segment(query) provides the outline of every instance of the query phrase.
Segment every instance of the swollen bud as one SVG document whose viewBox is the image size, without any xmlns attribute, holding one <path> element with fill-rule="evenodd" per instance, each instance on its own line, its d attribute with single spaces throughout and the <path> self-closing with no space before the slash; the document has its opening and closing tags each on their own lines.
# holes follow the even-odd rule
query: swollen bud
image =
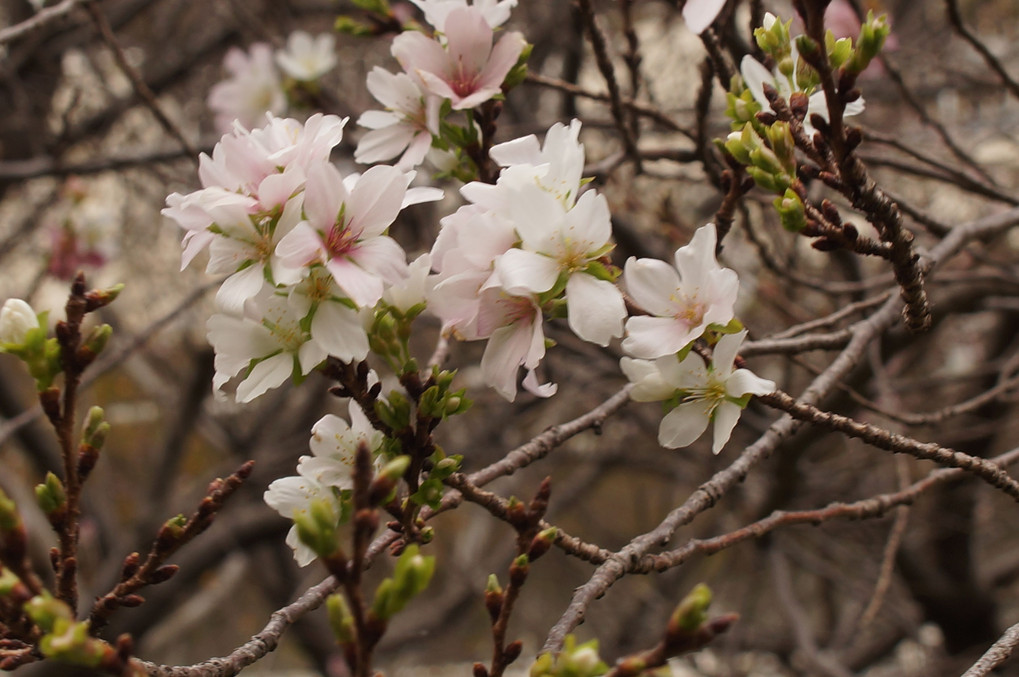
<svg viewBox="0 0 1019 677">
<path fill-rule="evenodd" d="M 28 340 L 31 332 L 40 328 L 38 317 L 30 305 L 21 299 L 11 298 L 6 301 L 0 311 L 0 352 L 6 352 L 9 347 L 23 346 Z"/>
<path fill-rule="evenodd" d="M 44 482 L 36 486 L 35 490 L 37 501 L 40 507 L 47 516 L 54 517 L 63 511 L 66 506 L 67 500 L 66 492 L 60 479 L 53 472 L 48 472 Z"/>
<path fill-rule="evenodd" d="M 855 52 L 845 67 L 848 72 L 858 74 L 865 70 L 869 64 L 881 51 L 890 32 L 890 28 L 885 14 L 875 18 L 873 11 L 869 11 L 866 20 L 861 26 L 857 47 Z"/>
<path fill-rule="evenodd" d="M 347 603 L 342 594 L 337 593 L 329 596 L 326 603 L 330 626 L 337 641 L 341 645 L 352 644 L 356 639 L 356 633 L 354 620 Z"/>
<path fill-rule="evenodd" d="M 800 232 L 806 227 L 807 223 L 805 213 L 804 206 L 799 196 L 791 188 L 787 188 L 782 196 L 776 197 L 773 203 L 779 215 L 782 227 L 791 232 Z"/>
<path fill-rule="evenodd" d="M 668 630 L 669 635 L 681 632 L 689 633 L 697 630 L 707 619 L 707 610 L 712 600 L 712 594 L 707 585 L 700 583 L 678 604 L 669 621 Z"/>
</svg>

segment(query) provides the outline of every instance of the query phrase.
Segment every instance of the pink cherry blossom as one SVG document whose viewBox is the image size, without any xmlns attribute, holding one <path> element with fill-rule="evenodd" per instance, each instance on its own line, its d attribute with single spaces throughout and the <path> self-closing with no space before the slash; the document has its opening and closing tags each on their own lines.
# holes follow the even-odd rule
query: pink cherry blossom
<svg viewBox="0 0 1019 677">
<path fill-rule="evenodd" d="M 394 38 L 392 53 L 406 71 L 418 77 L 432 93 L 451 101 L 453 109 L 459 110 L 474 108 L 500 93 L 502 82 L 517 61 L 527 42 L 519 32 L 508 32 L 492 47 L 493 30 L 480 10 L 471 6 L 454 9 L 447 16 L 444 27 L 445 45 L 413 30 L 405 32 Z"/>
<path fill-rule="evenodd" d="M 351 175 L 344 179 L 333 165 L 324 164 L 312 169 L 307 182 L 304 206 L 307 220 L 300 223 L 280 241 L 275 252 L 285 264 L 293 268 L 301 268 L 320 263 L 326 267 L 345 295 L 359 307 L 372 307 L 382 296 L 385 285 L 397 282 L 406 276 L 406 255 L 397 242 L 384 234 L 405 204 L 406 196 L 425 195 L 407 191 L 412 175 L 388 166 L 374 166 L 362 175 Z M 422 199 L 436 199 L 440 194 L 429 193 Z"/>
</svg>

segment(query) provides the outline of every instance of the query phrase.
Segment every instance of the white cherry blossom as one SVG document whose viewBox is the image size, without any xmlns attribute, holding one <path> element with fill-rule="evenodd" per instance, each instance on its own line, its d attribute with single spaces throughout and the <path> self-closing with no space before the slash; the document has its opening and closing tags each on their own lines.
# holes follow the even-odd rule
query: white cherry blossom
<svg viewBox="0 0 1019 677">
<path fill-rule="evenodd" d="M 295 31 L 289 35 L 285 49 L 277 51 L 275 57 L 277 65 L 288 75 L 294 79 L 303 82 L 314 81 L 334 68 L 337 62 L 334 36 L 327 32 L 314 37 L 304 31 Z"/>
<path fill-rule="evenodd" d="M 213 386 L 217 393 L 232 378 L 243 371 L 244 375 L 236 390 L 236 400 L 242 403 L 250 401 L 271 389 L 280 386 L 294 375 L 304 376 L 327 358 L 327 351 L 311 338 L 310 333 L 301 326 L 302 316 L 287 302 L 287 298 L 266 285 L 259 294 L 245 302 L 245 315 L 240 317 L 223 313 L 214 315 L 208 321 L 208 338 L 215 351 Z"/>
<path fill-rule="evenodd" d="M 622 342 L 622 349 L 632 356 L 651 359 L 674 354 L 699 337 L 712 324 L 727 325 L 734 316 L 734 306 L 738 292 L 738 277 L 734 271 L 719 266 L 715 257 L 716 234 L 714 224 L 709 224 L 698 229 L 689 243 L 675 251 L 675 267 L 654 259 L 628 259 L 623 276 L 628 293 L 635 303 L 648 312 L 649 316 L 633 316 L 626 320 L 627 337 Z"/>
<path fill-rule="evenodd" d="M 5 301 L 0 312 L 0 345 L 23 345 L 29 332 L 40 327 L 37 315 L 30 305 L 22 299 L 10 298 Z"/>
<path fill-rule="evenodd" d="M 425 16 L 425 20 L 438 31 L 444 32 L 446 20 L 452 10 L 469 7 L 467 0 L 411 0 L 412 3 L 421 9 Z M 518 0 L 475 0 L 471 6 L 479 10 L 491 28 L 495 28 L 503 24 L 509 19 L 512 8 L 517 5 Z"/>
<path fill-rule="evenodd" d="M 353 489 L 353 472 L 358 446 L 363 443 L 376 460 L 384 438 L 382 433 L 374 429 L 361 408 L 352 401 L 349 406 L 350 424 L 341 418 L 331 414 L 325 416 L 313 426 L 310 446 L 313 456 L 301 456 L 297 469 L 299 475 L 312 478 L 321 484 L 341 490 Z"/>
<path fill-rule="evenodd" d="M 718 454 L 728 440 L 750 395 L 763 395 L 775 391 L 775 383 L 757 376 L 747 369 L 733 369 L 736 355 L 747 331 L 723 336 L 715 347 L 711 367 L 698 354 L 691 352 L 680 363 L 675 355 L 667 355 L 652 361 L 623 357 L 620 365 L 629 380 L 635 384 L 630 397 L 636 401 L 678 400 L 678 405 L 665 415 L 660 425 L 658 439 L 660 444 L 667 448 L 686 447 L 700 437 L 711 423 L 713 427 L 713 453 Z"/>
<path fill-rule="evenodd" d="M 419 80 L 405 73 L 392 74 L 377 66 L 367 75 L 367 88 L 377 100 L 385 106 L 385 111 L 368 110 L 359 117 L 358 124 L 371 130 L 362 137 L 355 152 L 355 160 L 360 163 L 368 164 L 385 160 L 401 155 L 397 165 L 402 169 L 410 169 L 421 163 L 431 147 L 433 136 L 439 135 L 439 111 L 442 99 L 426 90 Z"/>
</svg>

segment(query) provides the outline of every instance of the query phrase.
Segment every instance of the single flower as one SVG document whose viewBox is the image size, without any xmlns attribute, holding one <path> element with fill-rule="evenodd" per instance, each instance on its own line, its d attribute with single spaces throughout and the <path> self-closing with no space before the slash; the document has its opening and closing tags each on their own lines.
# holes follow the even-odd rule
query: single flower
<svg viewBox="0 0 1019 677">
<path fill-rule="evenodd" d="M 332 508 L 332 512 L 338 518 L 342 513 L 341 505 L 336 493 L 332 488 L 309 477 L 300 475 L 277 479 L 271 483 L 263 496 L 265 503 L 284 517 L 293 520 L 296 516 L 309 513 L 313 501 L 324 501 Z M 299 566 L 305 567 L 318 557 L 313 549 L 301 541 L 294 525 L 288 532 L 285 543 L 294 550 L 294 556 Z"/>
<path fill-rule="evenodd" d="M 337 62 L 335 50 L 335 39 L 332 34 L 324 33 L 314 37 L 304 31 L 295 31 L 288 36 L 286 48 L 275 53 L 276 62 L 285 73 L 297 81 L 308 82 L 316 80 L 334 68 Z"/>
<path fill-rule="evenodd" d="M 668 449 L 688 446 L 701 436 L 709 424 L 713 425 L 713 453 L 718 454 L 729 439 L 742 411 L 746 407 L 750 396 L 767 394 L 775 390 L 775 382 L 760 378 L 746 368 L 734 369 L 735 357 L 747 333 L 743 331 L 737 334 L 728 334 L 722 337 L 716 345 L 710 367 L 697 353 L 691 352 L 680 362 L 675 355 L 664 356 L 652 361 L 623 357 L 619 365 L 629 380 L 635 384 L 630 397 L 636 401 L 671 401 L 677 405 L 665 415 L 660 425 L 658 437 L 659 443 Z"/>
<path fill-rule="evenodd" d="M 632 316 L 626 322 L 627 335 L 622 344 L 623 351 L 636 357 L 649 359 L 675 354 L 702 335 L 710 324 L 726 325 L 732 320 L 739 284 L 736 272 L 719 266 L 715 257 L 716 234 L 714 224 L 709 224 L 698 229 L 689 243 L 675 251 L 675 267 L 654 259 L 628 259 L 623 277 L 630 296 L 635 303 L 648 312 L 649 316 Z"/>
<path fill-rule="evenodd" d="M 459 110 L 474 108 L 499 94 L 504 80 L 517 61 L 527 42 L 519 32 L 508 32 L 492 47 L 493 30 L 480 10 L 470 6 L 454 9 L 446 18 L 444 28 L 445 45 L 416 31 L 403 32 L 393 40 L 392 53 L 406 71 L 418 77 L 431 92 L 452 102 L 452 109 Z"/>
<path fill-rule="evenodd" d="M 383 441 L 383 434 L 372 426 L 360 407 L 351 401 L 349 412 L 351 420 L 350 424 L 341 418 L 330 414 L 322 418 L 313 426 L 310 446 L 313 456 L 301 456 L 297 470 L 300 475 L 312 478 L 318 483 L 341 490 L 353 489 L 353 471 L 358 447 L 363 443 L 376 460 Z"/>
<path fill-rule="evenodd" d="M 222 132 L 228 132 L 236 121 L 248 128 L 261 122 L 267 112 L 278 116 L 286 111 L 287 104 L 280 77 L 273 60 L 273 51 L 271 46 L 265 43 L 254 43 L 247 53 L 236 47 L 230 49 L 224 60 L 224 68 L 230 73 L 228 78 L 214 85 L 209 92 L 207 104 L 214 113 L 216 128 Z"/>
<path fill-rule="evenodd" d="M 402 155 L 396 165 L 402 169 L 411 169 L 422 162 L 431 147 L 433 136 L 439 136 L 439 113 L 441 98 L 427 91 L 420 82 L 406 73 L 392 74 L 378 66 L 367 75 L 367 88 L 377 100 L 385 106 L 385 111 L 372 110 L 364 112 L 358 120 L 358 125 L 369 129 L 359 143 L 355 152 L 355 160 L 360 163 L 369 164 Z"/>
</svg>

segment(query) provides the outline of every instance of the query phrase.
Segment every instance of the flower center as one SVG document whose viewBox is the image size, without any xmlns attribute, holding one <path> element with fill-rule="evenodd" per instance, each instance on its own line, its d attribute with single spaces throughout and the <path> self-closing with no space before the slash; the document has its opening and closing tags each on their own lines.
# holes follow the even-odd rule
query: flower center
<svg viewBox="0 0 1019 677">
<path fill-rule="evenodd" d="M 356 248 L 357 239 L 357 235 L 343 225 L 338 224 L 334 224 L 330 230 L 325 240 L 325 245 L 331 259 L 332 258 L 338 258 L 348 254 Z"/>
</svg>

